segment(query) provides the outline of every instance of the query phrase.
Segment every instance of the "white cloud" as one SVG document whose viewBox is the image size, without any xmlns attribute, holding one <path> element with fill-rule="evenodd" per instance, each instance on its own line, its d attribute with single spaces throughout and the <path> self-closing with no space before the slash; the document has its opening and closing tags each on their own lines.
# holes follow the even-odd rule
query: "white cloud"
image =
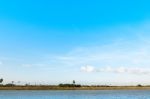
<svg viewBox="0 0 150 99">
<path fill-rule="evenodd" d="M 41 67 L 45 66 L 45 64 L 22 64 L 23 67 Z"/>
<path fill-rule="evenodd" d="M 96 69 L 92 66 L 83 66 L 82 68 L 81 66 L 81 71 L 86 72 L 94 72 L 95 70 Z"/>
<path fill-rule="evenodd" d="M 143 28 L 146 26 L 142 26 L 128 27 L 130 28 L 123 27 L 124 29 L 109 30 L 119 35 L 118 38 L 113 39 L 111 42 L 108 40 L 108 42 L 104 43 L 103 44 L 103 40 L 97 44 L 97 42 L 93 45 L 79 46 L 74 48 L 68 52 L 64 54 L 58 56 L 54 56 L 53 58 L 55 66 L 57 66 L 65 68 L 70 71 L 75 69 L 78 70 L 81 66 L 81 71 L 86 72 L 103 72 L 108 75 L 111 75 L 108 73 L 114 73 L 118 74 L 122 73 L 126 74 L 150 74 L 150 65 L 149 67 L 150 61 L 150 42 L 149 38 L 150 38 L 149 29 L 150 24 L 149 24 L 147 29 Z M 109 38 L 109 32 L 108 34 L 108 38 L 106 36 L 105 40 L 110 39 Z M 82 66 L 86 64 L 89 64 L 93 66 Z M 102 32 L 98 32 L 102 34 L 104 33 Z M 142 76 L 138 75 L 138 78 Z M 111 66 L 112 67 L 107 67 L 107 66 Z M 107 30 L 105 33 L 107 34 Z M 113 35 L 111 35 L 112 37 L 113 38 Z"/>
<path fill-rule="evenodd" d="M 82 68 L 81 66 L 81 71 L 84 72 L 99 72 L 114 73 L 121 73 L 136 74 L 150 74 L 150 68 L 140 68 L 136 67 L 134 68 L 120 67 L 112 68 L 112 67 L 98 68 L 100 69 L 93 67 L 95 66 L 83 66 Z"/>
<path fill-rule="evenodd" d="M 130 72 L 131 70 L 126 69 L 130 67 L 132 67 L 133 68 L 132 73 L 134 70 L 135 74 L 138 70 L 139 73 L 141 71 L 142 73 L 143 69 L 141 68 L 150 68 L 149 66 L 150 62 L 150 50 L 149 41 L 146 40 L 144 35 L 141 33 L 140 37 L 138 34 L 140 33 L 136 33 L 136 31 L 132 30 L 134 31 L 129 31 L 134 33 L 136 39 L 132 40 L 126 40 L 126 37 L 125 39 L 115 40 L 113 42 L 106 44 L 103 45 L 89 46 L 75 48 L 69 52 L 63 55 L 57 56 L 56 56 L 54 60 L 58 63 L 60 63 L 57 65 L 75 67 L 80 68 L 80 66 L 84 65 L 85 64 L 90 64 L 94 66 L 109 66 L 113 67 L 120 66 L 124 66 L 117 69 L 116 72 L 123 72 L 127 71 Z M 82 69 L 86 71 L 87 70 L 89 69 L 88 65 L 87 67 L 83 67 Z M 106 69 L 110 70 L 113 68 L 108 68 Z M 148 37 L 149 36 L 145 37 L 148 38 Z M 150 39 L 150 34 L 149 37 Z M 137 68 L 138 67 L 140 68 Z"/>
</svg>

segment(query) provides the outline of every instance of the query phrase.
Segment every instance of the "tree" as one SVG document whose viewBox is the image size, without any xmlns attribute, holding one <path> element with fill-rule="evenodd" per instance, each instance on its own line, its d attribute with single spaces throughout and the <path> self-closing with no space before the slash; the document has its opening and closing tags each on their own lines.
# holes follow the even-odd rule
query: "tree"
<svg viewBox="0 0 150 99">
<path fill-rule="evenodd" d="M 0 81 L 1 84 L 3 82 L 3 78 L 1 78 Z"/>
<path fill-rule="evenodd" d="M 138 84 L 137 87 L 142 87 L 142 85 L 140 84 Z"/>
<path fill-rule="evenodd" d="M 73 80 L 73 84 L 75 85 L 75 80 Z"/>
</svg>

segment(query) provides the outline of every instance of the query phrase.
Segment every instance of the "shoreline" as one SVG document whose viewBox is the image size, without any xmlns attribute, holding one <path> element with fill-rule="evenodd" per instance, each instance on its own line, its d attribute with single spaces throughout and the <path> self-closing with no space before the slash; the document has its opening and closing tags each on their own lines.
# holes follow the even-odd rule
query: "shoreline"
<svg viewBox="0 0 150 99">
<path fill-rule="evenodd" d="M 5 86 L 1 86 L 0 89 L 1 90 L 150 90 L 150 86 L 144 86 L 140 87 L 134 86 L 116 86 L 102 87 L 66 87 L 52 86 L 15 86 L 9 87 Z"/>
</svg>

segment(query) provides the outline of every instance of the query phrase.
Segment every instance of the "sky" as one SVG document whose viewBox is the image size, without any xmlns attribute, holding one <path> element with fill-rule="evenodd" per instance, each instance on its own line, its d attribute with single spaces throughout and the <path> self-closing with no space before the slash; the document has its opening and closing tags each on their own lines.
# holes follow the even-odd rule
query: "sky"
<svg viewBox="0 0 150 99">
<path fill-rule="evenodd" d="M 49 84 L 70 83 L 74 80 L 80 84 L 93 84 L 102 85 L 106 84 L 110 85 L 123 85 L 150 84 L 149 76 L 150 76 L 150 32 L 150 7 L 149 5 L 150 1 L 146 0 L 125 0 L 123 1 L 117 0 L 50 0 L 1 0 L 0 3 L 0 78 L 4 78 L 4 83 L 9 83 L 14 80 L 16 84 L 22 83 L 21 84 L 29 83 L 34 84 Z"/>
</svg>

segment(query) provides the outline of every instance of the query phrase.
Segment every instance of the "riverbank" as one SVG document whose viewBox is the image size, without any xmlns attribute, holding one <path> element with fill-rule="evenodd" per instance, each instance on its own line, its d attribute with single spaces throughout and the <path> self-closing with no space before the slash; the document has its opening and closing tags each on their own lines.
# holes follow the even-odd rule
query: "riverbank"
<svg viewBox="0 0 150 99">
<path fill-rule="evenodd" d="M 86 87 L 66 87 L 52 86 L 14 86 L 10 87 L 4 86 L 2 86 L 1 85 L 0 90 L 150 90 L 150 86 L 139 86 L 141 87 L 137 86 L 114 86 L 104 87 L 106 86 L 102 87 L 103 86 L 97 87 L 92 87 L 94 86 Z"/>
</svg>

